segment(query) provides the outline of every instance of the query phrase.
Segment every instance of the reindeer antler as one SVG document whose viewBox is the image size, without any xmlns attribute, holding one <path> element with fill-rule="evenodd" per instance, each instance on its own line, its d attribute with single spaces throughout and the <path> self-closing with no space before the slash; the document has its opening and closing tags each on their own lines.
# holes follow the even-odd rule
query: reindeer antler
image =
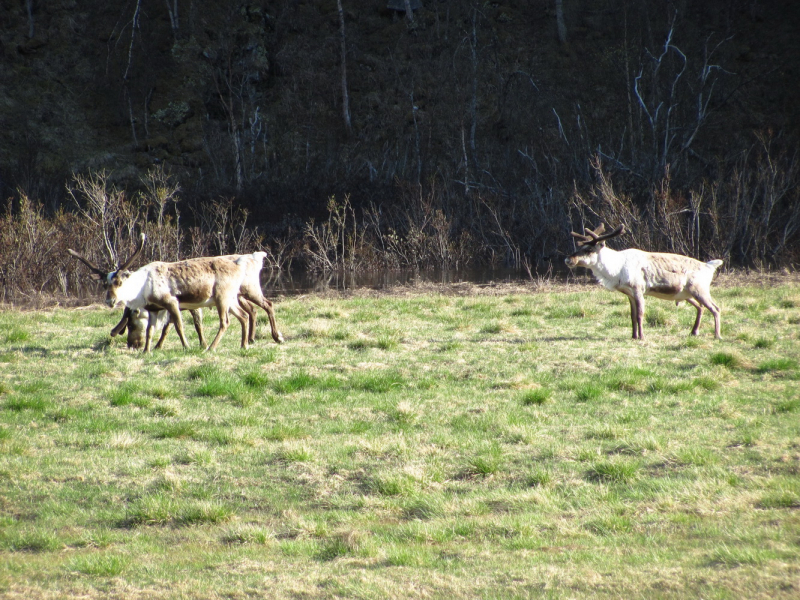
<svg viewBox="0 0 800 600">
<path fill-rule="evenodd" d="M 122 271 L 128 268 L 128 267 L 141 252 L 144 246 L 146 238 L 146 235 L 142 232 L 140 235 L 140 240 L 139 245 L 137 249 L 132 256 L 125 261 L 125 263 L 118 267 L 117 271 Z"/>
<path fill-rule="evenodd" d="M 68 248 L 68 253 L 82 262 L 93 272 L 90 276 L 93 279 L 102 279 L 107 275 L 107 271 L 102 270 L 87 259 L 82 256 L 73 250 Z"/>
<path fill-rule="evenodd" d="M 109 272 L 100 268 L 72 249 L 67 249 L 68 253 L 82 262 L 93 272 L 90 276 L 93 279 L 105 279 Z M 144 233 L 140 233 L 140 239 L 139 246 L 133 254 L 123 265 L 120 266 L 115 270 L 120 271 L 125 270 L 142 251 L 144 246 L 146 237 Z"/>
<path fill-rule="evenodd" d="M 580 241 L 580 245 L 589 244 L 594 244 L 600 235 L 605 231 L 605 227 L 603 222 L 596 227 L 594 231 L 586 228 L 586 234 L 580 234 L 575 232 L 571 232 L 571 235 L 579 239 Z"/>
<path fill-rule="evenodd" d="M 595 238 L 594 243 L 599 243 L 604 241 L 621 235 L 625 232 L 625 227 L 621 224 L 615 229 L 611 232 L 607 234 L 598 236 Z"/>
<path fill-rule="evenodd" d="M 575 232 L 571 232 L 572 235 L 580 240 L 579 245 L 595 245 L 606 240 L 622 235 L 625 231 L 624 225 L 620 225 L 614 230 L 609 233 L 602 235 L 605 230 L 605 226 L 601 223 L 594 231 L 586 228 L 586 234 L 580 234 Z"/>
</svg>

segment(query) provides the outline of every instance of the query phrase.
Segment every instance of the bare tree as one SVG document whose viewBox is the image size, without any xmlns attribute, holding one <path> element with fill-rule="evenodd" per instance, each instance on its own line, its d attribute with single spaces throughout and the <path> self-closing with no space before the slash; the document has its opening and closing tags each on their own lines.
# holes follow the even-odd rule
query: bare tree
<svg viewBox="0 0 800 600">
<path fill-rule="evenodd" d="M 215 85 L 218 96 L 228 118 L 228 126 L 233 145 L 236 189 L 240 194 L 244 187 L 244 174 L 242 160 L 242 146 L 241 131 L 236 116 L 236 104 L 235 91 L 236 85 L 233 66 L 233 51 L 229 49 L 227 55 L 227 63 L 225 68 L 215 70 Z"/>
<path fill-rule="evenodd" d="M 29 27 L 28 38 L 31 39 L 35 36 L 35 24 L 33 14 L 33 8 L 34 0 L 26 0 L 26 7 Z"/>
<path fill-rule="evenodd" d="M 141 0 L 136 0 L 136 3 L 133 16 L 131 20 L 131 33 L 130 42 L 128 50 L 128 58 L 125 70 L 122 77 L 125 94 L 128 103 L 129 117 L 134 145 L 138 144 L 136 132 L 136 128 L 129 82 L 129 76 L 132 64 L 136 33 L 139 28 L 139 22 L 141 11 Z"/>
<path fill-rule="evenodd" d="M 711 63 L 714 54 L 726 40 L 721 41 L 709 50 L 710 37 L 706 42 L 702 63 L 690 59 L 673 41 L 676 17 L 674 17 L 660 53 L 656 55 L 648 52 L 649 71 L 643 65 L 634 79 L 633 90 L 645 125 L 642 138 L 650 137 L 649 167 L 656 173 L 661 173 L 671 164 L 674 171 L 678 168 L 693 144 L 698 133 L 707 121 L 711 110 L 709 105 L 720 73 L 724 71 L 720 65 Z M 696 79 L 691 80 L 693 66 Z"/>
<path fill-rule="evenodd" d="M 349 134 L 352 130 L 349 102 L 349 98 L 347 82 L 346 57 L 346 47 L 345 24 L 344 13 L 341 0 L 337 0 L 337 4 L 340 23 L 341 44 L 342 84 L 342 96 L 343 116 L 346 130 Z"/>
<path fill-rule="evenodd" d="M 406 16 L 409 21 L 413 21 L 414 20 L 413 11 L 411 5 L 411 1 L 409 0 L 404 0 L 405 8 L 406 12 Z"/>
<path fill-rule="evenodd" d="M 564 19 L 563 4 L 563 0 L 555 0 L 555 8 L 557 28 L 558 38 L 559 42 L 564 46 L 567 42 L 567 32 Z"/>
<path fill-rule="evenodd" d="M 178 5 L 178 0 L 165 0 L 170 21 L 171 29 L 176 40 L 178 38 L 179 28 Z"/>
</svg>

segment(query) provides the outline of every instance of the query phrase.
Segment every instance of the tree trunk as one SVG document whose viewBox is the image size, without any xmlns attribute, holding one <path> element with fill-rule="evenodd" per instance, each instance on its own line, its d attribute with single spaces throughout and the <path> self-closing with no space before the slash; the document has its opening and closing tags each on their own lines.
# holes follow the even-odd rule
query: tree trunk
<svg viewBox="0 0 800 600">
<path fill-rule="evenodd" d="M 405 6 L 407 19 L 410 21 L 414 20 L 413 12 L 411 6 L 410 0 L 405 0 Z"/>
<path fill-rule="evenodd" d="M 349 105 L 349 98 L 347 82 L 346 61 L 346 46 L 345 25 L 344 14 L 341 0 L 337 0 L 338 9 L 340 24 L 341 42 L 342 84 L 342 94 L 343 116 L 346 130 L 349 134 L 352 129 Z"/>
<path fill-rule="evenodd" d="M 173 4 L 170 4 L 170 0 L 166 0 L 166 4 L 169 16 L 171 28 L 175 39 L 178 39 L 179 28 L 178 7 L 178 0 L 172 0 Z"/>
<path fill-rule="evenodd" d="M 557 23 L 558 38 L 559 42 L 563 45 L 567 44 L 567 32 L 564 20 L 563 5 L 563 0 L 555 0 L 556 19 Z"/>
<path fill-rule="evenodd" d="M 33 38 L 35 34 L 35 24 L 33 14 L 33 0 L 26 0 L 26 7 L 29 27 L 28 36 L 29 40 Z"/>
</svg>

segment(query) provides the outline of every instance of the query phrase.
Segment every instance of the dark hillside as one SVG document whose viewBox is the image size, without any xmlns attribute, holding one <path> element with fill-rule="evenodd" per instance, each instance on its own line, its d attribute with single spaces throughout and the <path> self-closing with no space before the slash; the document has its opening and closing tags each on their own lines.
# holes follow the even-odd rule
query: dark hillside
<svg viewBox="0 0 800 600">
<path fill-rule="evenodd" d="M 132 0 L 122 3 L 64 0 L 0 1 L 0 189 L 4 198 L 26 195 L 52 213 L 60 206 L 74 209 L 64 186 L 74 174 L 107 171 L 112 184 L 133 191 L 153 166 L 168 168 L 187 207 L 226 197 L 249 211 L 249 223 L 268 236 L 297 234 L 309 217 L 326 218 L 328 197 L 349 195 L 358 218 L 362 208 L 377 207 L 383 220 L 375 226 L 407 235 L 415 222 L 407 210 L 440 211 L 452 240 L 465 233 L 474 241 L 475 260 L 534 261 L 567 244 L 569 228 L 585 220 L 630 218 L 640 220 L 638 242 L 666 248 L 677 231 L 699 253 L 722 253 L 738 262 L 785 262 L 797 259 L 797 161 L 794 153 L 800 133 L 796 80 L 800 74 L 800 5 L 789 0 L 766 3 L 738 0 L 692 2 L 569 0 L 563 3 L 566 42 L 559 43 L 555 0 L 508 0 L 493 2 L 425 0 L 411 22 L 381 0 L 342 0 L 350 128 L 344 119 L 341 20 L 336 0 L 284 0 L 231 3 L 205 0 Z M 735 236 L 753 236 L 752 245 L 736 250 Z M 688 215 L 682 221 L 664 221 L 672 213 Z M 613 188 L 600 189 L 606 175 Z"/>
</svg>

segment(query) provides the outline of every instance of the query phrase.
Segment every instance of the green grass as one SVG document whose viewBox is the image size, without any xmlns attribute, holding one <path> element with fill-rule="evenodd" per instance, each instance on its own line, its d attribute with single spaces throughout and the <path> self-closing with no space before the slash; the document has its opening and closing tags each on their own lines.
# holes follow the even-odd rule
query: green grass
<svg viewBox="0 0 800 600">
<path fill-rule="evenodd" d="M 539 389 L 531 390 L 524 393 L 521 399 L 521 403 L 526 406 L 545 404 L 550 399 L 552 394 L 549 389 L 541 388 Z"/>
<path fill-rule="evenodd" d="M 741 366 L 743 360 L 737 354 L 729 352 L 715 352 L 710 357 L 710 364 L 722 366 L 733 369 Z"/>
<path fill-rule="evenodd" d="M 0 311 L 0 597 L 319 598 L 429 597 L 434 598 L 796 598 L 798 590 L 800 511 L 800 287 L 790 282 L 774 286 L 717 287 L 713 294 L 723 308 L 724 340 L 716 341 L 707 316 L 698 337 L 689 336 L 695 311 L 651 299 L 643 341 L 631 341 L 627 300 L 594 286 L 562 288 L 475 288 L 472 295 L 414 292 L 278 299 L 275 313 L 287 341 L 278 347 L 265 335 L 247 351 L 239 351 L 237 335 L 226 335 L 216 353 L 181 350 L 176 342 L 146 357 L 107 337 L 120 312 L 103 310 Z"/>
<path fill-rule="evenodd" d="M 762 363 L 758 366 L 758 371 L 763 372 L 788 371 L 796 371 L 798 368 L 798 359 L 783 357 L 769 360 Z"/>
<path fill-rule="evenodd" d="M 97 555 L 93 554 L 88 554 L 74 558 L 67 566 L 67 570 L 96 578 L 100 578 L 115 577 L 121 575 L 127 565 L 127 559 L 121 556 L 106 554 Z"/>
</svg>

